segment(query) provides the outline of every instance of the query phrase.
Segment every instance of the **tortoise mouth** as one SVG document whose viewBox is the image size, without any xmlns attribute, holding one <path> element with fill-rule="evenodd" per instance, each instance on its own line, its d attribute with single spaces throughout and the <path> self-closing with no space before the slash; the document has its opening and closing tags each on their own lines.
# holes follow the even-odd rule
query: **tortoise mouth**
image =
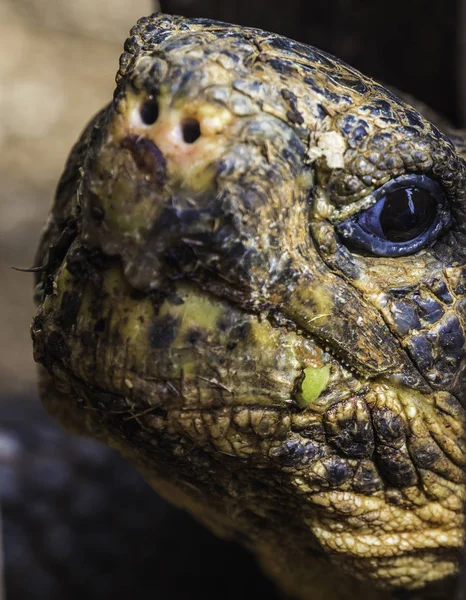
<svg viewBox="0 0 466 600">
<path fill-rule="evenodd" d="M 301 409 L 311 404 L 319 410 L 361 388 L 365 383 L 354 377 L 312 339 L 262 318 L 208 292 L 193 282 L 175 281 L 169 289 L 142 293 L 129 286 L 119 258 L 105 258 L 105 264 L 82 263 L 78 272 L 73 257 L 82 256 L 83 249 L 78 240 L 71 247 L 66 259 L 54 276 L 54 293 L 46 296 L 40 306 L 33 329 L 36 360 L 53 372 L 58 370 L 72 374 L 92 387 L 130 399 L 134 405 L 144 408 L 207 408 L 223 406 L 257 406 Z"/>
</svg>

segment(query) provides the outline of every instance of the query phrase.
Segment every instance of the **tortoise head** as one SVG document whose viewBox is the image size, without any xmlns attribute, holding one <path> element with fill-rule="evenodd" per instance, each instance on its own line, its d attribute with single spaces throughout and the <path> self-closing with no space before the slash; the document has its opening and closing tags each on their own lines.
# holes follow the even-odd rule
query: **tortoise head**
<svg viewBox="0 0 466 600">
<path fill-rule="evenodd" d="M 323 52 L 273 34 L 200 19 L 190 20 L 158 14 L 141 20 L 132 31 L 121 58 L 114 101 L 93 120 L 70 156 L 39 252 L 39 262 L 46 266 L 38 286 L 39 308 L 33 326 L 36 359 L 46 367 L 44 402 L 61 420 L 113 444 L 134 461 L 158 491 L 188 509 L 221 534 L 240 538 L 287 589 L 307 599 L 320 585 L 323 596 L 337 593 L 331 569 L 342 569 L 385 588 L 416 588 L 455 572 L 462 542 L 464 349 L 465 309 L 465 167 L 459 144 L 386 89 Z"/>
</svg>

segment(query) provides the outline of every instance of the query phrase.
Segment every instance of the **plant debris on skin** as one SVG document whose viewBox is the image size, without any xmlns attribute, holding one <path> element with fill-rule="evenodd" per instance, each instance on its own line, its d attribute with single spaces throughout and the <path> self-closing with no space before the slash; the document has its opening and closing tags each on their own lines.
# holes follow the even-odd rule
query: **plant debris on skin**
<svg viewBox="0 0 466 600">
<path fill-rule="evenodd" d="M 43 401 L 49 411 L 70 428 L 107 442 L 127 456 L 161 495 L 190 511 L 218 535 L 243 540 L 273 579 L 289 593 L 305 600 L 340 598 L 390 598 L 393 591 L 412 590 L 420 597 L 438 583 L 441 597 L 457 569 L 463 541 L 465 342 L 465 167 L 461 137 L 440 131 L 416 110 L 372 80 L 317 49 L 260 30 L 157 13 L 137 22 L 121 56 L 114 100 L 91 121 L 70 155 L 37 255 L 38 311 L 32 326 L 35 359 L 42 364 Z"/>
</svg>

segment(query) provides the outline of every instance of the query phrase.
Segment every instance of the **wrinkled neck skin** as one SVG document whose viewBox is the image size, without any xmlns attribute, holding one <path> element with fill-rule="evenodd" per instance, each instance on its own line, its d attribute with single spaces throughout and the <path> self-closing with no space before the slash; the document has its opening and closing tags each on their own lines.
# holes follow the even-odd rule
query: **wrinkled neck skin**
<svg viewBox="0 0 466 600">
<path fill-rule="evenodd" d="M 38 311 L 32 327 L 35 357 L 41 365 L 42 398 L 49 411 L 73 430 L 99 438 L 127 455 L 161 496 L 190 511 L 218 535 L 237 540 L 253 551 L 267 573 L 290 595 L 305 600 L 339 598 L 446 597 L 454 581 L 463 542 L 465 342 L 465 167 L 461 135 L 440 131 L 412 107 L 360 73 L 316 49 L 258 30 L 158 14 L 138 22 L 121 57 L 114 100 L 90 123 L 70 155 L 38 253 L 37 264 L 43 267 L 36 290 Z M 447 225 L 423 247 L 405 255 L 385 256 L 352 250 L 337 232 L 338 225 L 372 207 L 376 191 L 392 180 L 410 181 L 417 176 L 431 177 L 442 190 Z"/>
</svg>

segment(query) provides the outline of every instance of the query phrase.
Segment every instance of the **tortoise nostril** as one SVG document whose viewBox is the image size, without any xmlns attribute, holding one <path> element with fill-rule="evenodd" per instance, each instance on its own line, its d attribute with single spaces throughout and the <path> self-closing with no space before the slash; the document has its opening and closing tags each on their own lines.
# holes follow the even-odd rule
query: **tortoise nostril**
<svg viewBox="0 0 466 600">
<path fill-rule="evenodd" d="M 200 125 L 198 120 L 190 118 L 184 120 L 181 127 L 182 129 L 182 134 L 184 142 L 190 144 L 194 143 L 201 135 Z"/>
<path fill-rule="evenodd" d="M 143 103 L 140 109 L 140 114 L 142 122 L 146 125 L 152 125 L 158 120 L 159 110 L 157 101 L 151 99 Z"/>
</svg>

